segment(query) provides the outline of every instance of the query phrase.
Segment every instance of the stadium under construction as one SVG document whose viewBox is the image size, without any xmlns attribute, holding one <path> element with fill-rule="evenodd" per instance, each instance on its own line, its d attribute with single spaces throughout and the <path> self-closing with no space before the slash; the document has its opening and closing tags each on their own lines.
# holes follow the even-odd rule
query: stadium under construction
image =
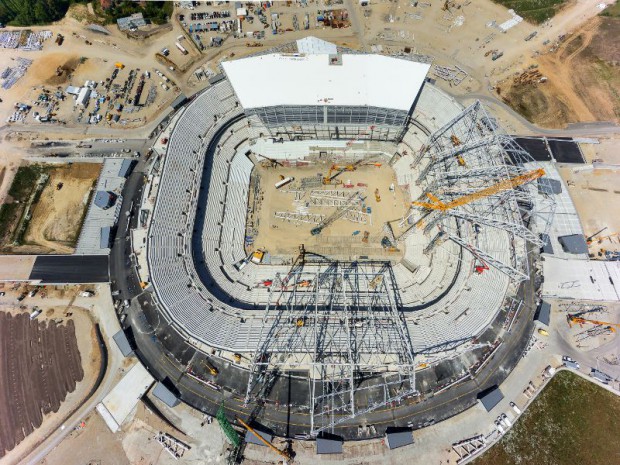
<svg viewBox="0 0 620 465">
<path fill-rule="evenodd" d="M 150 177 L 147 195 L 154 199 L 154 209 L 148 220 L 147 254 L 149 286 L 140 298 L 142 313 L 132 332 L 139 357 L 178 398 L 198 409 L 234 424 L 237 419 L 278 436 L 313 438 L 335 435 L 348 440 L 381 436 L 390 427 L 417 428 L 452 416 L 476 403 L 478 393 L 504 379 L 516 363 L 532 329 L 526 317 L 515 331 L 516 316 L 531 314 L 537 303 L 537 259 L 555 210 L 554 198 L 544 194 L 545 173 L 477 101 L 466 109 L 425 78 L 431 64 L 425 57 L 363 54 L 310 38 L 249 57 L 222 63 L 222 74 L 178 111 L 162 162 Z M 268 212 L 275 235 L 279 225 L 296 245 L 293 254 L 258 245 L 257 233 L 267 242 L 270 231 L 252 215 L 257 206 Z M 379 188 L 354 179 L 363 164 L 381 166 L 394 180 Z M 263 201 L 269 190 L 291 198 L 289 211 Z M 259 173 L 265 165 L 275 173 L 283 166 L 282 183 L 261 183 Z M 336 233 L 341 223 L 355 230 Z"/>
</svg>

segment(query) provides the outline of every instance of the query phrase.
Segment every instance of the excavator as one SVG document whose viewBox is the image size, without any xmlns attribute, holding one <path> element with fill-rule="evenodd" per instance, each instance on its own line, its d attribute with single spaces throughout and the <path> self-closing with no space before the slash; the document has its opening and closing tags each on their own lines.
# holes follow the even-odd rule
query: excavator
<svg viewBox="0 0 620 465">
<path fill-rule="evenodd" d="M 437 210 L 443 212 L 461 206 L 468 204 L 479 199 L 487 197 L 506 190 L 512 189 L 537 179 L 545 175 L 544 169 L 537 169 L 510 179 L 503 180 L 491 186 L 474 193 L 465 195 L 447 203 L 443 202 L 432 193 L 427 193 L 430 202 L 422 202 L 418 201 L 412 202 L 413 206 L 421 207 L 427 210 Z"/>
<path fill-rule="evenodd" d="M 581 324 L 587 323 L 595 325 L 599 325 L 608 326 L 612 332 L 616 332 L 616 328 L 620 328 L 620 323 L 613 323 L 594 320 L 584 318 L 574 315 L 568 314 L 567 318 L 569 326 L 571 327 L 575 324 Z"/>
</svg>

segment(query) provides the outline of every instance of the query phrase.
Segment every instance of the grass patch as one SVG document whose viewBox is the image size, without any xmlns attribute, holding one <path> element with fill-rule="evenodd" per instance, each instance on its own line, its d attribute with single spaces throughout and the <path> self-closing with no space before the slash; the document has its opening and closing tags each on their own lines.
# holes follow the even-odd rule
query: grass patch
<svg viewBox="0 0 620 465">
<path fill-rule="evenodd" d="M 554 16 L 564 4 L 569 2 L 566 0 L 493 0 L 497 3 L 501 4 L 507 8 L 515 10 L 515 12 L 530 22 L 535 24 L 539 24 Z"/>
<path fill-rule="evenodd" d="M 619 397 L 570 372 L 559 372 L 506 436 L 482 456 L 473 462 L 474 465 L 596 465 L 617 463 L 620 456 L 620 442 L 617 438 L 620 434 L 620 401 Z"/>
<path fill-rule="evenodd" d="M 49 170 L 48 166 L 34 164 L 30 165 L 21 166 L 16 173 L 8 193 L 12 199 L 12 203 L 4 204 L 0 207 L 0 243 L 5 245 L 16 240 L 19 242 L 22 240 L 25 229 L 23 226 L 19 231 L 15 231 L 22 222 L 22 217 L 27 206 L 41 176 Z M 41 193 L 41 188 L 34 197 L 32 205 L 35 205 Z"/>
<path fill-rule="evenodd" d="M 600 14 L 602 16 L 620 18 L 620 1 L 616 1 L 614 4 L 609 6 L 603 10 Z"/>
</svg>

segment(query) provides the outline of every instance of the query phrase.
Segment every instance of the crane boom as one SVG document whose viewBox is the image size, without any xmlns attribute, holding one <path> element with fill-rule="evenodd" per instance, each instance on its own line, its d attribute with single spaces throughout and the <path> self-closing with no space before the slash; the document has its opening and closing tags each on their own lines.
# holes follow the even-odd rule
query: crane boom
<svg viewBox="0 0 620 465">
<path fill-rule="evenodd" d="M 620 328 L 620 323 L 613 323 L 594 320 L 584 318 L 573 315 L 568 315 L 569 325 L 575 324 L 579 324 L 588 323 L 595 325 L 602 325 L 609 326 L 613 332 L 617 331 L 613 328 L 616 327 Z"/>
<path fill-rule="evenodd" d="M 502 191 L 513 189 L 521 185 L 528 183 L 545 175 L 544 169 L 537 169 L 527 173 L 508 179 L 499 182 L 491 186 L 474 193 L 465 195 L 447 203 L 443 202 L 431 193 L 426 194 L 431 202 L 420 202 L 418 201 L 412 202 L 412 205 L 424 208 L 430 210 L 446 211 L 454 208 L 468 204 L 476 200 L 490 196 Z"/>
<path fill-rule="evenodd" d="M 336 209 L 330 216 L 326 218 L 319 224 L 311 230 L 311 235 L 316 235 L 320 234 L 322 230 L 338 219 L 345 215 L 348 210 L 355 204 L 356 197 L 360 195 L 356 192 L 349 197 L 345 203 Z"/>
<path fill-rule="evenodd" d="M 281 456 L 287 461 L 291 461 L 292 457 L 285 451 L 281 451 L 268 441 L 266 440 L 257 432 L 245 422 L 241 418 L 237 418 L 239 422 L 259 440 L 272 450 Z"/>
</svg>

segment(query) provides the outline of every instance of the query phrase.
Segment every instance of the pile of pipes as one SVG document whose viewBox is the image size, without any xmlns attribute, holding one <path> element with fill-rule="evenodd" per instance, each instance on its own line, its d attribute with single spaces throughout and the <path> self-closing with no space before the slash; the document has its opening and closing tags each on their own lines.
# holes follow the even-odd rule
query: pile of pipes
<svg viewBox="0 0 620 465">
<path fill-rule="evenodd" d="M 3 80 L 2 87 L 4 89 L 10 89 L 26 72 L 28 68 L 32 63 L 32 60 L 27 59 L 23 58 L 15 58 L 15 65 L 6 67 L 0 75 L 0 80 Z"/>
<path fill-rule="evenodd" d="M 454 68 L 438 66 L 439 65 L 433 65 L 433 74 L 439 78 L 444 80 L 450 83 L 450 85 L 458 86 L 469 74 L 457 65 L 454 65 Z"/>
</svg>

